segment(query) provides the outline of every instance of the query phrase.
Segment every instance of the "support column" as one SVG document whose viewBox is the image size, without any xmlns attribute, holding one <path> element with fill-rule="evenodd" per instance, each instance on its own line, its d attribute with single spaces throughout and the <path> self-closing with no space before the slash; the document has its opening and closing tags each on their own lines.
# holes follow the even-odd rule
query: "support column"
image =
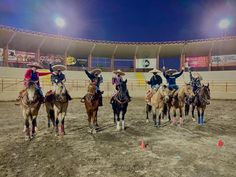
<svg viewBox="0 0 236 177">
<path fill-rule="evenodd" d="M 116 45 L 111 58 L 111 66 L 110 67 L 111 71 L 113 71 L 115 67 L 114 66 L 115 55 L 117 50 L 118 46 Z"/>
<path fill-rule="evenodd" d="M 161 70 L 160 65 L 160 56 L 161 46 L 159 46 L 156 53 L 156 68 L 160 70 Z"/>
<path fill-rule="evenodd" d="M 69 52 L 65 51 L 64 56 L 65 60 L 64 58 L 64 64 L 66 67 L 67 63 L 67 57 L 68 53 Z"/>
<path fill-rule="evenodd" d="M 89 54 L 88 59 L 88 70 L 91 70 L 92 66 L 92 56 L 93 55 Z"/>
<path fill-rule="evenodd" d="M 211 56 L 213 55 L 211 53 L 213 52 L 209 51 L 208 58 L 209 62 L 208 66 L 208 70 L 211 71 L 212 63 Z"/>
<path fill-rule="evenodd" d="M 185 66 L 185 53 L 182 53 L 180 57 L 180 71 L 182 67 Z"/>
<path fill-rule="evenodd" d="M 136 72 L 136 62 L 137 58 L 136 55 L 134 56 L 133 65 L 134 65 L 133 72 Z"/>
<path fill-rule="evenodd" d="M 38 63 L 40 59 L 40 49 L 38 48 L 35 54 L 35 59 Z"/>
<path fill-rule="evenodd" d="M 8 49 L 8 45 L 4 48 L 3 49 L 3 66 L 8 66 L 8 57 L 9 53 Z"/>
</svg>

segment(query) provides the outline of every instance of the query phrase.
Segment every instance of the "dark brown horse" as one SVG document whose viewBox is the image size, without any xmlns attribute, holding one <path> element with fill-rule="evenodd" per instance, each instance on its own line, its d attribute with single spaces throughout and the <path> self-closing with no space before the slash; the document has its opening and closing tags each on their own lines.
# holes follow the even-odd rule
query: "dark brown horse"
<svg viewBox="0 0 236 177">
<path fill-rule="evenodd" d="M 195 105 L 197 107 L 198 119 L 198 125 L 203 125 L 204 123 L 204 113 L 206 108 L 206 105 L 210 104 L 209 103 L 210 95 L 210 91 L 209 84 L 207 85 L 202 85 L 202 86 L 199 91 L 196 95 L 196 98 L 193 104 L 193 112 L 194 110 Z"/>
<path fill-rule="evenodd" d="M 34 137 L 36 133 L 37 125 L 37 120 L 38 112 L 40 108 L 41 104 L 40 100 L 40 96 L 36 89 L 36 85 L 33 81 L 29 81 L 27 84 L 27 88 L 23 91 L 20 94 L 20 103 L 23 115 L 25 122 L 24 129 L 26 136 L 26 140 L 28 140 Z M 30 135 L 30 125 L 29 121 L 31 120 L 32 126 L 32 132 Z"/>
<path fill-rule="evenodd" d="M 103 93 L 96 93 L 96 86 L 92 83 L 90 83 L 88 87 L 88 89 L 87 93 L 81 100 L 81 102 L 85 104 L 86 111 L 88 116 L 88 119 L 89 127 L 91 131 L 91 133 L 96 133 L 98 128 L 97 119 L 97 115 L 99 104 L 99 99 L 100 95 L 98 95 Z M 92 121 L 92 125 L 91 123 Z"/>
</svg>

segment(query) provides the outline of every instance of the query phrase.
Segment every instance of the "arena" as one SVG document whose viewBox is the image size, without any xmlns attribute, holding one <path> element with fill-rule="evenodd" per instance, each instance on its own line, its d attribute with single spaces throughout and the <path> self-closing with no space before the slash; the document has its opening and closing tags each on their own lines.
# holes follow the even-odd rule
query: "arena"
<svg viewBox="0 0 236 177">
<path fill-rule="evenodd" d="M 228 176 L 235 176 L 236 154 L 235 150 L 236 146 L 236 121 L 234 117 L 236 106 L 236 83 L 235 72 L 236 36 L 227 36 L 219 38 L 183 41 L 159 42 L 116 42 L 78 39 L 23 30 L 5 26 L 0 26 L 0 47 L 2 51 L 0 74 L 0 122 L 1 126 L 0 133 L 0 176 L 64 176 L 182 176 Z M 184 126 L 173 125 L 165 118 L 159 128 L 155 127 L 151 117 L 149 123 L 146 122 L 145 104 L 145 95 L 149 86 L 144 82 L 152 76 L 148 72 L 153 68 L 162 69 L 163 66 L 180 70 L 182 66 L 186 66 L 184 74 L 177 80 L 177 84 L 181 86 L 189 82 L 189 74 L 187 68 L 191 67 L 193 71 L 201 74 L 204 85 L 209 83 L 211 92 L 211 100 L 206 109 L 204 126 L 198 126 L 197 121 L 192 121 L 190 116 L 184 116 Z M 68 66 L 65 74 L 67 78 L 66 86 L 73 99 L 69 104 L 65 124 L 66 135 L 56 137 L 53 129 L 47 127 L 47 116 L 45 106 L 41 106 L 38 118 L 38 131 L 36 137 L 30 141 L 25 141 L 23 130 L 24 120 L 19 106 L 15 101 L 19 91 L 23 89 L 23 80 L 25 68 L 29 62 L 40 62 L 44 67 L 43 73 L 48 71 L 48 65 L 51 61 L 57 64 L 64 64 Z M 99 131 L 95 134 L 90 134 L 85 106 L 79 101 L 87 92 L 89 81 L 81 67 L 91 70 L 97 67 L 101 68 L 104 81 L 100 86 L 104 93 L 104 107 L 99 107 L 98 116 Z M 123 77 L 128 80 L 127 85 L 132 98 L 125 118 L 126 124 L 125 130 L 117 131 L 113 121 L 113 116 L 110 98 L 115 89 L 111 82 L 113 71 L 120 68 L 127 74 Z M 39 78 L 44 93 L 53 88 L 49 76 Z M 145 147 L 141 147 L 141 142 L 145 142 Z M 142 65 L 145 60 L 149 65 Z M 165 84 L 165 78 L 161 75 Z"/>
</svg>

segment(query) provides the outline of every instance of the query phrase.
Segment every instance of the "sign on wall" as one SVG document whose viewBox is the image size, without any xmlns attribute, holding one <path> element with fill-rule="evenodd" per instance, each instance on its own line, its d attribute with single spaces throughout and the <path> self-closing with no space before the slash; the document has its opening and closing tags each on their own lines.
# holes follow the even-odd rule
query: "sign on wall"
<svg viewBox="0 0 236 177">
<path fill-rule="evenodd" d="M 147 68 L 156 68 L 156 58 L 144 58 L 142 59 L 136 59 L 136 68 L 142 69 Z"/>
<path fill-rule="evenodd" d="M 212 66 L 236 66 L 236 55 L 221 55 L 217 56 L 212 56 L 211 58 Z"/>
<path fill-rule="evenodd" d="M 66 60 L 66 64 L 71 66 L 84 67 L 82 66 L 87 67 L 88 65 L 88 59 L 86 59 L 76 58 L 72 56 L 68 56 Z"/>
<path fill-rule="evenodd" d="M 53 65 L 60 64 L 64 64 L 64 56 L 58 55 L 41 55 L 39 61 L 41 64 L 42 65 L 45 67 L 48 67 L 51 62 Z"/>
<path fill-rule="evenodd" d="M 16 51 L 15 53 L 17 60 L 18 63 L 28 63 L 35 62 L 35 53 L 29 52 L 20 51 Z"/>
<path fill-rule="evenodd" d="M 0 61 L 3 61 L 3 48 L 0 48 Z"/>
<path fill-rule="evenodd" d="M 196 68 L 207 67 L 209 66 L 209 57 L 207 56 L 199 56 L 197 57 L 186 57 L 186 58 L 185 60 L 187 65 L 192 68 Z"/>
</svg>

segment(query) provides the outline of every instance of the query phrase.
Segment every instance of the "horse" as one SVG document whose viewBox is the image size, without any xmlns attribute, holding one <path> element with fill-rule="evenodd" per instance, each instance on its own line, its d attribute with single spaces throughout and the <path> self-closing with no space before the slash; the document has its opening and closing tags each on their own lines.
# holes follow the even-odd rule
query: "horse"
<svg viewBox="0 0 236 177">
<path fill-rule="evenodd" d="M 68 98 L 66 94 L 66 89 L 65 85 L 61 82 L 57 82 L 59 83 L 54 83 L 55 90 L 54 94 L 47 96 L 46 97 L 45 102 L 48 119 L 48 127 L 50 127 L 50 121 L 52 121 L 54 128 L 55 126 L 55 130 L 57 137 L 59 134 L 59 128 L 58 126 L 60 122 L 61 124 L 61 135 L 65 135 L 65 130 L 64 126 L 65 120 L 66 115 L 69 102 Z"/>
<path fill-rule="evenodd" d="M 32 81 L 29 81 L 25 90 L 20 93 L 20 104 L 23 115 L 25 122 L 24 126 L 25 138 L 27 140 L 29 140 L 35 137 L 37 128 L 37 118 L 40 107 L 42 103 L 40 100 L 40 96 L 38 92 L 36 90 L 36 83 Z M 32 131 L 30 135 L 30 125 L 29 120 L 31 120 L 32 126 Z"/>
<path fill-rule="evenodd" d="M 158 90 L 151 98 L 151 104 L 153 116 L 154 124 L 156 127 L 160 127 L 161 123 L 161 114 L 164 119 L 164 112 L 165 104 L 168 102 L 169 98 L 169 91 L 166 85 L 161 85 Z M 157 121 L 157 114 L 158 116 L 158 124 Z M 147 114 L 147 121 L 148 119 L 148 112 Z"/>
<path fill-rule="evenodd" d="M 127 111 L 128 105 L 129 100 L 127 94 L 127 78 L 125 81 L 121 81 L 119 88 L 118 86 L 118 91 L 113 97 L 112 106 L 114 118 L 114 123 L 117 127 L 115 128 L 118 130 L 120 130 L 120 114 L 122 111 L 122 130 L 125 130 L 125 115 Z"/>
<path fill-rule="evenodd" d="M 206 108 L 206 104 L 207 105 L 209 104 L 208 100 L 210 99 L 210 93 L 209 82 L 206 86 L 203 84 L 199 91 L 196 95 L 196 101 L 197 102 L 193 103 L 193 112 L 194 110 L 195 105 L 197 107 L 198 119 L 198 125 L 203 125 L 204 123 L 204 113 Z"/>
<path fill-rule="evenodd" d="M 97 115 L 99 104 L 99 98 L 101 93 L 102 95 L 102 92 L 97 93 L 96 90 L 96 85 L 95 85 L 92 83 L 91 82 L 88 86 L 87 94 L 81 99 L 81 102 L 85 104 L 85 106 L 88 117 L 89 128 L 91 129 L 91 133 L 96 133 L 99 126 L 98 127 L 97 119 Z M 92 121 L 92 126 L 91 124 Z"/>
<path fill-rule="evenodd" d="M 177 121 L 176 118 L 176 110 L 179 109 L 180 118 L 179 120 L 181 127 L 183 124 L 183 110 L 186 96 L 190 98 L 194 96 L 194 94 L 192 90 L 192 86 L 189 84 L 184 84 L 181 88 L 175 92 L 173 97 L 172 95 L 171 98 L 168 102 L 168 114 L 169 120 L 171 120 L 170 115 L 171 108 L 173 112 L 172 123 L 174 125 L 175 125 Z"/>
</svg>

